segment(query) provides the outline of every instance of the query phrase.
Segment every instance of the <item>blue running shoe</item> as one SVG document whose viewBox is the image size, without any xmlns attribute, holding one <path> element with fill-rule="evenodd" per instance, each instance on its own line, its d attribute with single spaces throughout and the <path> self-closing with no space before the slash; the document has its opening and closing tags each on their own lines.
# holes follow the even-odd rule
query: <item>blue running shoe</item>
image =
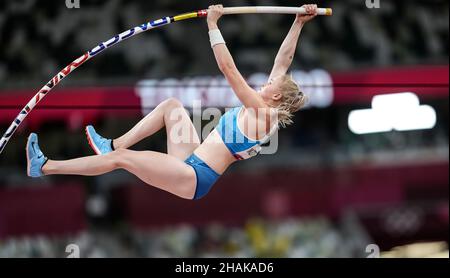
<svg viewBox="0 0 450 278">
<path fill-rule="evenodd" d="M 112 144 L 112 140 L 104 138 L 98 134 L 96 132 L 93 126 L 89 125 L 90 126 L 86 126 L 85 130 L 86 134 L 89 144 L 94 151 L 97 155 L 104 154 L 106 154 L 113 151 L 111 144 Z"/>
<path fill-rule="evenodd" d="M 36 178 L 36 177 L 40 177 L 44 175 L 42 171 L 42 168 L 46 162 L 47 162 L 48 158 L 44 156 L 43 152 L 40 149 L 38 143 L 38 138 L 37 134 L 31 133 L 28 138 L 28 141 L 26 146 L 27 164 L 27 172 L 28 176 Z"/>
</svg>

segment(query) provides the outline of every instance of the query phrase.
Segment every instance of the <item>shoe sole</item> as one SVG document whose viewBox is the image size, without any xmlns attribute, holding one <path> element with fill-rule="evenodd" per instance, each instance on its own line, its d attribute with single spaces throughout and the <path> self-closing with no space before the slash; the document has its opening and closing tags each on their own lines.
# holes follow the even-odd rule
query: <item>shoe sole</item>
<svg viewBox="0 0 450 278">
<path fill-rule="evenodd" d="M 100 149 L 99 151 L 95 144 L 93 144 L 93 141 L 91 137 L 87 127 L 85 127 L 85 132 L 88 142 L 90 146 L 97 155 L 101 155 Z"/>
<path fill-rule="evenodd" d="M 30 162 L 29 153 L 29 143 L 31 135 L 30 135 L 27 140 L 26 149 L 25 147 L 26 152 L 27 162 L 27 174 L 30 178 L 31 177 L 30 168 L 31 160 Z"/>
</svg>

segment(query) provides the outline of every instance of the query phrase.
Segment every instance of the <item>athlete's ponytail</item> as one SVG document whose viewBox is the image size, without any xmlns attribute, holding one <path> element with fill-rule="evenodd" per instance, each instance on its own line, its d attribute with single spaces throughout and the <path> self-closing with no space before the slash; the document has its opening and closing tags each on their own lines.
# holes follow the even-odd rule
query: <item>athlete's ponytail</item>
<svg viewBox="0 0 450 278">
<path fill-rule="evenodd" d="M 307 100 L 306 96 L 300 89 L 298 85 L 289 73 L 281 77 L 281 89 L 282 95 L 281 103 L 276 107 L 278 110 L 278 119 L 279 125 L 283 128 L 293 123 L 292 116 L 293 118 L 293 114 L 304 106 Z"/>
</svg>

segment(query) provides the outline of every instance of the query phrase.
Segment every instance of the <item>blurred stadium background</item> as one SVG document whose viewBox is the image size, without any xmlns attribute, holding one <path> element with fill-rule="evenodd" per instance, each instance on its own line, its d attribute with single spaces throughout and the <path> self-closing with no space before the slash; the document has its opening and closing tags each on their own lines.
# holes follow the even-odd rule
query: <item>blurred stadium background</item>
<svg viewBox="0 0 450 278">
<path fill-rule="evenodd" d="M 204 107 L 227 107 L 237 103 L 223 82 L 210 49 L 205 22 L 201 20 L 185 22 L 145 33 L 112 48 L 81 67 L 48 96 L 26 120 L 0 157 L 0 257 L 66 257 L 66 245 L 78 244 L 81 257 L 364 257 L 375 255 L 378 247 L 383 257 L 448 257 L 449 211 L 448 141 L 449 99 L 449 3 L 443 0 L 413 1 L 380 0 L 380 9 L 368 9 L 364 0 L 318 1 L 321 6 L 334 8 L 334 16 L 327 18 L 318 18 L 304 28 L 292 71 L 311 99 L 309 107 L 296 115 L 296 124 L 280 133 L 276 155 L 264 155 L 232 166 L 204 199 L 195 202 L 182 200 L 153 188 L 145 186 L 134 177 L 122 171 L 91 178 L 67 176 L 31 179 L 26 176 L 25 142 L 30 131 L 38 132 L 45 152 L 51 157 L 61 159 L 93 154 L 86 141 L 83 128 L 86 123 L 93 123 L 101 134 L 110 137 L 117 136 L 129 128 L 154 106 L 169 96 L 179 97 L 188 106 L 196 99 L 201 99 Z M 15 1 L 0 1 L 0 129 L 3 133 L 22 107 L 49 78 L 85 51 L 120 32 L 147 21 L 207 7 L 212 2 L 171 0 L 145 1 L 80 1 L 80 9 L 67 9 L 63 1 L 53 2 L 29 0 Z M 221 20 L 221 29 L 240 70 L 254 86 L 261 84 L 292 21 L 292 16 L 271 15 L 228 16 Z M 370 122 L 349 127 L 349 114 L 356 109 L 370 109 L 374 95 L 412 92 L 431 114 L 407 118 L 405 130 L 361 134 L 357 131 L 374 129 Z M 225 6 L 260 5 L 299 5 L 303 2 L 266 0 L 244 1 L 222 1 Z M 137 145 L 135 149 L 165 150 L 165 134 L 161 132 Z M 394 113 L 385 107 L 391 118 L 400 118 L 405 109 L 401 99 Z"/>
</svg>

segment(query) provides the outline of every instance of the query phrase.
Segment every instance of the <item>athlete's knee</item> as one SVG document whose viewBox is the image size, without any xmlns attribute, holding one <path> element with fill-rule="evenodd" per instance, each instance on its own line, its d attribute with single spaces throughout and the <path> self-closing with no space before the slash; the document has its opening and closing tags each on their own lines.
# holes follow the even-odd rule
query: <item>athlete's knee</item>
<svg viewBox="0 0 450 278">
<path fill-rule="evenodd" d="M 177 98 L 171 97 L 169 98 L 163 102 L 164 105 L 170 109 L 181 108 L 185 107 L 184 106 Z"/>
<path fill-rule="evenodd" d="M 126 168 L 128 162 L 128 158 L 127 157 L 130 151 L 131 150 L 125 149 L 116 149 L 115 151 L 111 152 L 106 155 L 109 160 L 110 158 L 110 161 L 115 169 L 121 169 Z"/>
<path fill-rule="evenodd" d="M 165 101 L 165 109 L 164 120 L 166 124 L 166 125 L 170 122 L 176 121 L 175 122 L 179 121 L 182 117 L 186 115 L 186 110 L 185 110 L 183 105 L 178 99 L 174 98 L 170 98 L 166 100 Z"/>
</svg>

